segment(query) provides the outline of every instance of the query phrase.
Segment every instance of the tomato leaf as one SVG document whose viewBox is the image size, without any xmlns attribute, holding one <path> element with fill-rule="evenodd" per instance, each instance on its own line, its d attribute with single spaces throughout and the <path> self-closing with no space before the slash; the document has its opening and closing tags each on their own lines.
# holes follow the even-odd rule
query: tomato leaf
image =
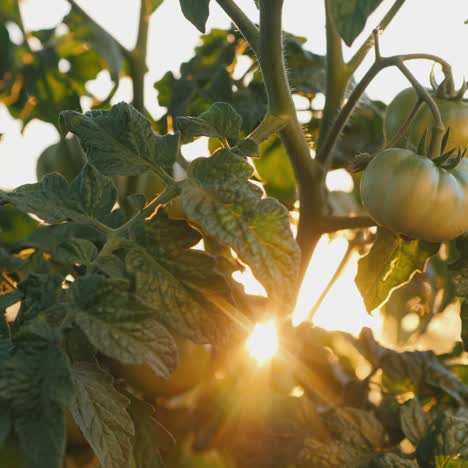
<svg viewBox="0 0 468 468">
<path fill-rule="evenodd" d="M 223 343 L 229 335 L 231 327 L 224 314 L 213 302 L 220 297 L 229 298 L 230 292 L 226 280 L 218 270 L 215 259 L 202 251 L 189 249 L 200 240 L 200 235 L 184 222 L 171 220 L 162 211 L 150 222 L 137 226 L 135 232 L 136 242 L 145 249 L 132 249 L 127 255 L 125 260 L 127 271 L 133 275 L 135 282 L 136 295 L 141 302 L 154 311 L 156 317 L 172 330 L 196 342 L 218 344 Z"/>
<path fill-rule="evenodd" d="M 404 403 L 400 408 L 400 417 L 401 427 L 405 435 L 413 445 L 417 446 L 428 431 L 432 422 L 430 416 L 424 412 L 418 399 L 414 398 Z"/>
<path fill-rule="evenodd" d="M 412 392 L 423 397 L 434 395 L 446 394 L 459 404 L 464 404 L 468 399 L 468 386 L 464 384 L 440 362 L 436 355 L 431 351 L 408 351 L 400 353 L 381 346 L 373 337 L 369 329 L 363 329 L 357 343 L 358 348 L 374 367 L 381 368 L 384 374 L 383 381 L 385 388 L 392 393 L 401 394 Z"/>
<path fill-rule="evenodd" d="M 162 468 L 166 466 L 161 456 L 160 449 L 162 445 L 162 441 L 168 439 L 168 434 L 156 420 L 153 407 L 148 403 L 129 395 L 130 403 L 128 410 L 133 422 L 135 429 L 135 434 L 133 444 L 133 450 L 136 466 L 139 468 Z"/>
<path fill-rule="evenodd" d="M 96 275 L 89 275 L 78 279 L 73 283 L 72 290 L 75 302 L 75 307 L 71 313 L 74 321 L 85 334 L 91 343 L 104 354 L 126 364 L 148 364 L 158 376 L 168 377 L 177 365 L 177 352 L 174 340 L 168 332 L 156 319 L 149 309 L 132 301 L 126 291 L 126 285 L 124 281 L 116 280 L 112 281 Z"/>
<path fill-rule="evenodd" d="M 456 411 L 448 411 L 441 413 L 432 426 L 430 431 L 419 444 L 417 448 L 417 457 L 422 466 L 427 466 L 448 467 L 452 468 L 465 466 L 468 462 L 468 418 L 464 409 Z"/>
<path fill-rule="evenodd" d="M 79 176 L 70 184 L 60 174 L 51 174 L 44 176 L 40 182 L 21 186 L 9 193 L 0 193 L 0 199 L 3 197 L 24 211 L 33 213 L 45 221 L 51 223 L 56 223 L 68 220 L 72 220 L 80 223 L 87 223 L 91 219 L 101 220 L 110 213 L 117 199 L 117 191 L 111 179 L 101 174 L 92 166 L 88 164 L 83 169 Z"/>
<path fill-rule="evenodd" d="M 177 126 L 185 140 L 189 141 L 197 137 L 202 136 L 224 138 L 236 141 L 239 139 L 242 122 L 242 118 L 230 104 L 219 102 L 212 105 L 208 110 L 197 117 L 177 117 Z"/>
<path fill-rule="evenodd" d="M 330 3 L 330 9 L 331 17 L 336 27 L 338 32 L 347 45 L 350 46 L 363 30 L 367 21 L 368 16 L 378 7 L 382 0 L 335 0 Z"/>
<path fill-rule="evenodd" d="M 158 136 L 152 129 L 150 121 L 129 104 L 122 102 L 107 110 L 95 110 L 82 114 L 72 111 L 65 111 L 60 114 L 60 125 L 65 131 L 69 131 L 78 136 L 90 162 L 96 166 L 98 170 L 107 175 L 137 175 L 148 170 L 161 168 L 171 173 L 179 148 L 179 135 L 172 135 Z"/>
<path fill-rule="evenodd" d="M 233 248 L 243 262 L 248 264 L 259 281 L 263 284 L 270 296 L 281 303 L 292 304 L 296 296 L 298 285 L 298 269 L 300 253 L 291 231 L 288 212 L 278 201 L 270 198 L 262 199 L 262 191 L 248 180 L 253 171 L 248 162 L 227 150 L 223 150 L 208 158 L 200 158 L 192 162 L 189 168 L 191 177 L 182 182 L 182 202 L 184 211 L 192 221 L 201 226 L 208 235 Z"/>
<path fill-rule="evenodd" d="M 210 0 L 180 0 L 180 4 L 182 11 L 184 15 L 199 31 L 203 33 L 205 32 L 206 24 L 209 14 L 209 6 Z"/>
<path fill-rule="evenodd" d="M 26 467 L 49 468 L 61 468 L 63 456 L 65 451 L 65 415 L 64 408 L 68 406 L 73 396 L 73 386 L 70 375 L 69 363 L 66 356 L 56 345 L 52 345 L 40 340 L 30 339 L 21 344 L 11 356 L 0 368 L 0 399 L 8 402 L 13 411 L 13 420 L 15 431 L 25 458 Z"/>
<path fill-rule="evenodd" d="M 112 376 L 95 364 L 82 362 L 73 363 L 72 376 L 76 389 L 76 395 L 72 402 L 71 413 L 83 434 L 93 449 L 102 466 L 109 468 L 129 468 L 133 466 L 132 453 L 132 439 L 135 433 L 133 422 L 127 411 L 130 401 L 115 389 Z"/>
<path fill-rule="evenodd" d="M 60 244 L 55 253 L 55 259 L 64 263 L 75 264 L 88 265 L 96 258 L 98 251 L 95 245 L 90 241 L 86 239 L 78 239 L 76 238 Z"/>
<path fill-rule="evenodd" d="M 359 260 L 358 272 L 355 280 L 363 298 L 368 312 L 372 311 L 385 303 L 393 290 L 407 283 L 416 272 L 423 270 L 427 260 L 439 250 L 439 244 L 415 240 L 411 241 L 406 241 L 396 236 L 386 229 L 378 228 L 377 238 L 369 253 Z"/>
<path fill-rule="evenodd" d="M 312 438 L 306 438 L 299 466 L 323 468 L 347 466 L 366 466 L 376 455 L 376 451 L 385 446 L 385 432 L 384 428 L 377 418 L 372 413 L 358 409 L 344 407 L 329 411 L 323 416 L 323 420 L 333 439 L 328 443 Z"/>
</svg>

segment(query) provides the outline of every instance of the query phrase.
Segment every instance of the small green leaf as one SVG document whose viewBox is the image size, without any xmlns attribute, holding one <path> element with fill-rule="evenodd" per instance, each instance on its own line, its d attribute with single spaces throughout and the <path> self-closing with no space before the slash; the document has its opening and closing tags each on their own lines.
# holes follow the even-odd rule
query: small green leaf
<svg viewBox="0 0 468 468">
<path fill-rule="evenodd" d="M 21 186 L 11 192 L 2 194 L 6 199 L 24 211 L 34 213 L 45 221 L 51 223 L 57 223 L 70 220 L 80 223 L 87 223 L 91 219 L 101 220 L 110 213 L 117 199 L 117 191 L 111 179 L 101 174 L 92 166 L 88 164 L 83 169 L 79 176 L 70 184 L 60 174 L 51 174 L 44 176 L 40 182 Z"/>
<path fill-rule="evenodd" d="M 182 203 L 184 212 L 210 236 L 233 248 L 243 262 L 248 264 L 259 281 L 263 284 L 270 296 L 281 304 L 292 304 L 296 297 L 298 285 L 298 274 L 300 251 L 292 235 L 288 211 L 278 201 L 270 198 L 262 199 L 262 191 L 248 181 L 252 173 L 252 167 L 243 159 L 226 150 L 222 150 L 209 158 L 200 158 L 192 162 L 189 171 L 190 177 L 182 182 Z"/>
<path fill-rule="evenodd" d="M 177 365 L 177 349 L 173 338 L 168 332 L 155 318 L 153 313 L 142 305 L 134 303 L 128 295 L 125 282 L 116 280 L 112 281 L 96 275 L 89 275 L 78 279 L 73 283 L 72 290 L 76 306 L 72 314 L 73 319 L 94 346 L 104 354 L 126 364 L 148 364 L 158 376 L 167 378 Z"/>
<path fill-rule="evenodd" d="M 75 264 L 88 265 L 96 258 L 98 251 L 95 245 L 90 241 L 86 239 L 73 239 L 60 244 L 56 251 L 54 259 L 67 264 Z"/>
<path fill-rule="evenodd" d="M 194 138 L 201 136 L 224 138 L 235 141 L 239 139 L 242 122 L 242 118 L 230 104 L 220 102 L 212 105 L 208 110 L 197 117 L 177 117 L 177 126 L 186 141 L 190 141 Z"/>
<path fill-rule="evenodd" d="M 347 45 L 351 46 L 354 41 L 363 30 L 367 21 L 368 16 L 378 7 L 382 0 L 333 0 L 330 4 L 330 9 L 331 17 L 340 35 Z"/>
<path fill-rule="evenodd" d="M 93 110 L 83 115 L 73 111 L 65 111 L 60 114 L 60 123 L 62 127 L 78 136 L 90 162 L 106 175 L 138 175 L 148 170 L 163 169 L 171 173 L 179 148 L 179 135 L 171 135 L 159 136 L 152 130 L 150 121 L 129 104 L 122 102 L 107 110 Z"/>
<path fill-rule="evenodd" d="M 205 33 L 206 25 L 207 20 L 209 15 L 209 6 L 210 0 L 180 0 L 181 9 L 184 15 L 200 32 Z"/>
<path fill-rule="evenodd" d="M 9 254 L 6 250 L 0 247 L 0 272 L 13 272 L 20 269 L 26 262 L 22 259 L 14 255 Z"/>
<path fill-rule="evenodd" d="M 95 364 L 79 362 L 72 365 L 72 376 L 76 389 L 76 395 L 72 402 L 71 409 L 73 417 L 96 454 L 102 466 L 108 468 L 129 468 L 133 466 L 132 453 L 132 440 L 135 434 L 134 425 L 127 411 L 130 401 L 115 389 L 112 376 Z"/>
<path fill-rule="evenodd" d="M 427 260 L 439 250 L 439 244 L 415 240 L 411 241 L 406 241 L 398 237 L 383 228 L 378 228 L 377 238 L 368 255 L 360 259 L 358 271 L 355 281 L 363 297 L 367 310 L 370 312 L 382 305 L 388 298 L 393 290 L 407 283 L 416 272 L 423 270 Z"/>
<path fill-rule="evenodd" d="M 423 410 L 418 399 L 414 398 L 404 403 L 400 408 L 400 421 L 403 432 L 408 439 L 413 445 L 417 446 L 431 426 L 431 418 Z"/>
</svg>

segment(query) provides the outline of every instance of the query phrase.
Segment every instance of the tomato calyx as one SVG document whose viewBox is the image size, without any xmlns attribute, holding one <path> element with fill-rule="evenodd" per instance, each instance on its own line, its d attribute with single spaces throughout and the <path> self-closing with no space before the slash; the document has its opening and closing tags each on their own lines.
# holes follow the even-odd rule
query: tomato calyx
<svg viewBox="0 0 468 468">
<path fill-rule="evenodd" d="M 439 85 L 435 77 L 434 67 L 432 67 L 430 75 L 430 82 L 433 92 L 434 96 L 443 99 L 458 102 L 462 101 L 465 94 L 468 89 L 468 83 L 464 80 L 460 88 L 456 90 L 453 83 L 453 76 L 446 76 Z"/>
</svg>

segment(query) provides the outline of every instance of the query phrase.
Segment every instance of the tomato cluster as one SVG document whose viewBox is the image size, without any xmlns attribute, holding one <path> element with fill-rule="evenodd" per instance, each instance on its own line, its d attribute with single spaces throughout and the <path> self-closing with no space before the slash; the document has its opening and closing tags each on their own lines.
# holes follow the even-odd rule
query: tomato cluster
<svg viewBox="0 0 468 468">
<path fill-rule="evenodd" d="M 404 144 L 415 149 L 427 129 L 433 126 L 433 117 L 428 107 L 424 104 L 416 114 L 404 140 L 395 143 L 402 148 L 392 148 L 379 152 L 368 165 L 361 179 L 361 196 L 364 205 L 373 219 L 380 225 L 394 232 L 411 238 L 429 241 L 445 241 L 453 239 L 468 230 L 468 160 L 462 159 L 455 167 L 441 165 L 425 155 L 418 154 L 412 149 L 403 148 Z M 459 101 L 434 97 L 445 126 L 450 129 L 446 148 L 468 148 L 468 105 L 464 100 Z M 417 99 L 416 93 L 412 88 L 400 92 L 388 107 L 385 118 L 385 134 L 387 141 L 391 141 L 407 118 Z"/>
</svg>

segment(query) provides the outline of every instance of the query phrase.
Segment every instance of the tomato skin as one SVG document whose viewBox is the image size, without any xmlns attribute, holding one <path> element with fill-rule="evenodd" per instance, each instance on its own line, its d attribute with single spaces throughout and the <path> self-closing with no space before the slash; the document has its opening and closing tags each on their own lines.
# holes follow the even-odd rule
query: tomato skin
<svg viewBox="0 0 468 468">
<path fill-rule="evenodd" d="M 468 148 L 468 101 L 458 101 L 435 97 L 433 97 L 435 102 L 440 110 L 442 119 L 446 128 L 450 128 L 450 133 L 446 148 L 449 150 L 453 148 Z M 396 134 L 407 118 L 417 100 L 417 95 L 413 88 L 408 88 L 399 93 L 392 101 L 387 108 L 384 121 L 384 131 L 386 141 L 390 141 Z M 416 148 L 426 129 L 430 129 L 433 125 L 433 119 L 431 111 L 427 105 L 423 104 L 418 111 L 406 135 L 407 141 Z M 404 147 L 405 138 L 395 145 Z"/>
<path fill-rule="evenodd" d="M 196 344 L 184 338 L 177 336 L 176 339 L 179 355 L 179 365 L 167 380 L 157 376 L 148 365 L 124 365 L 114 361 L 110 364 L 110 369 L 112 373 L 119 377 L 123 377 L 126 381 L 149 397 L 166 397 L 175 396 L 184 393 L 193 388 L 207 378 L 210 372 L 211 366 L 211 350 L 209 346 Z"/>
<path fill-rule="evenodd" d="M 50 146 L 43 151 L 39 157 L 36 167 L 36 174 L 38 181 L 45 175 L 54 172 L 61 174 L 70 182 L 78 175 L 86 160 L 86 158 L 78 140 L 76 137 L 62 139 L 57 143 Z"/>
<path fill-rule="evenodd" d="M 408 149 L 392 148 L 377 154 L 371 161 L 364 172 L 361 181 L 361 198 L 371 217 L 380 225 L 387 228 L 397 234 L 402 234 L 411 238 L 436 242 L 454 239 L 468 229 L 468 161 L 464 158 L 456 168 L 449 170 L 437 167 L 433 161 L 425 156 L 418 155 Z"/>
</svg>

